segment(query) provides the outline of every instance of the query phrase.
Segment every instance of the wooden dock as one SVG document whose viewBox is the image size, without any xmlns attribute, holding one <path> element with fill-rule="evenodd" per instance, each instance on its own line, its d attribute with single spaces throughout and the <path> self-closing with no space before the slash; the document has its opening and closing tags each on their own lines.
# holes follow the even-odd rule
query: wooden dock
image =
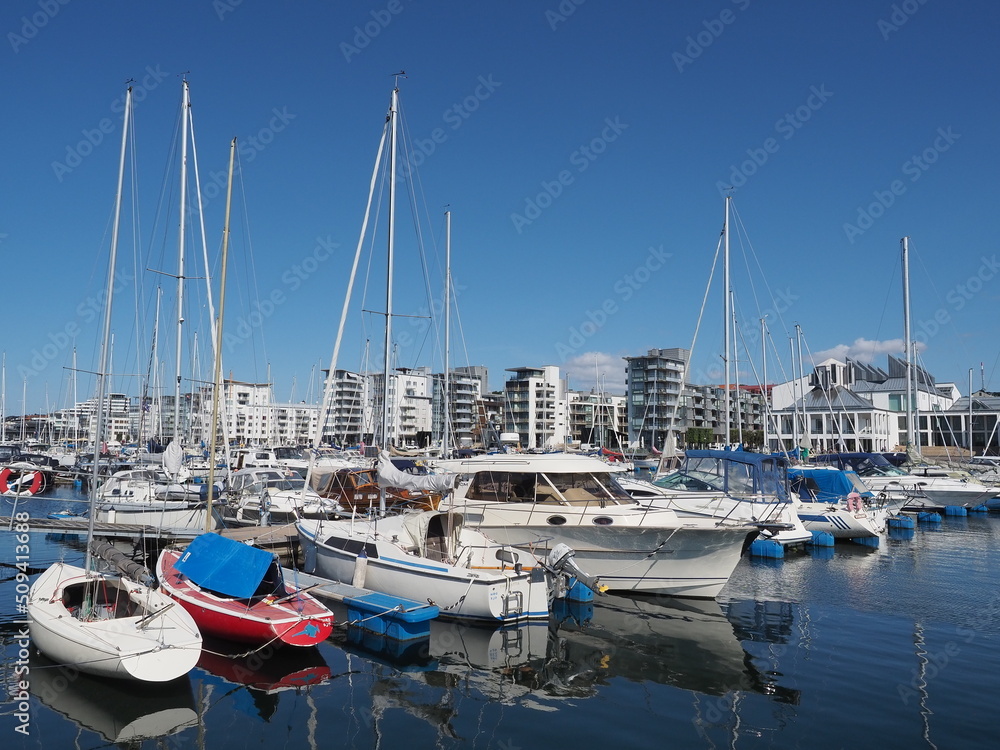
<svg viewBox="0 0 1000 750">
<path fill-rule="evenodd" d="M 161 539 L 166 542 L 189 540 L 200 533 L 189 529 L 172 529 L 145 525 L 95 522 L 94 527 L 95 536 L 103 537 Z M 89 523 L 87 518 L 71 518 L 57 519 L 33 517 L 27 521 L 30 532 L 55 533 L 86 535 Z M 7 530 L 12 529 L 12 517 L 0 517 L 0 528 Z"/>
</svg>

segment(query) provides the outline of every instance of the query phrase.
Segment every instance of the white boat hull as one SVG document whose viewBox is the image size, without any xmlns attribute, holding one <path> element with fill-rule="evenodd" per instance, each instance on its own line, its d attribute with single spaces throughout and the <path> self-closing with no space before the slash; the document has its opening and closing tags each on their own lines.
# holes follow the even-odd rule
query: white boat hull
<svg viewBox="0 0 1000 750">
<path fill-rule="evenodd" d="M 386 524 L 387 520 L 372 522 L 306 520 L 297 524 L 306 562 L 304 568 L 306 572 L 391 595 L 414 600 L 432 602 L 438 606 L 442 617 L 463 620 L 497 623 L 510 623 L 549 617 L 548 588 L 543 571 L 515 573 L 509 565 L 504 573 L 498 566 L 488 570 L 480 566 L 464 567 L 409 553 L 390 541 L 382 541 L 372 529 Z M 364 570 L 363 582 L 355 579 L 360 564 Z M 367 556 L 359 564 L 359 554 L 363 549 Z"/>
<path fill-rule="evenodd" d="M 809 532 L 825 532 L 830 534 L 836 539 L 849 539 L 877 537 L 885 530 L 889 510 L 884 506 L 869 510 L 853 511 L 849 510 L 841 504 L 802 502 L 799 509 L 799 517 Z"/>
<path fill-rule="evenodd" d="M 498 542 L 533 551 L 541 551 L 557 543 L 564 543 L 573 548 L 577 564 L 613 591 L 629 591 L 697 598 L 715 598 L 723 588 L 739 561 L 748 538 L 756 536 L 757 531 L 740 524 L 718 525 L 714 519 L 680 519 L 671 511 L 650 511 L 624 506 L 608 507 L 605 513 L 583 512 L 571 506 L 556 506 L 532 512 L 530 504 L 525 508 L 468 502 L 462 509 L 468 523 Z M 611 518 L 607 525 L 595 523 L 595 519 Z"/>
<path fill-rule="evenodd" d="M 162 593 L 119 576 L 98 575 L 97 611 L 107 619 L 83 620 L 76 618 L 65 600 L 70 595 L 67 590 L 85 583 L 84 569 L 62 563 L 54 563 L 31 586 L 27 608 L 30 621 L 29 629 L 33 644 L 51 660 L 92 675 L 149 682 L 166 682 L 185 675 L 195 666 L 201 653 L 202 637 L 190 615 Z M 102 603 L 100 595 L 109 592 L 120 594 L 114 603 Z M 140 622 L 147 614 L 169 608 L 142 627 Z M 117 607 L 127 607 L 128 614 L 114 611 Z"/>
<path fill-rule="evenodd" d="M 204 503 L 194 505 L 180 501 L 153 501 L 149 503 L 103 503 L 99 506 L 96 518 L 97 522 L 153 526 L 168 531 L 188 530 L 195 531 L 203 531 L 206 527 L 206 507 Z M 213 518 L 211 527 L 215 529 L 218 525 L 217 519 Z"/>
</svg>

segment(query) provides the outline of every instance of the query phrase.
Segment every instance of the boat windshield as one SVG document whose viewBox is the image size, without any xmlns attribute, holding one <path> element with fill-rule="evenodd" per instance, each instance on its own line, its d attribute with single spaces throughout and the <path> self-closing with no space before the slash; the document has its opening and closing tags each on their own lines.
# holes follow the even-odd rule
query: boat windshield
<svg viewBox="0 0 1000 750">
<path fill-rule="evenodd" d="M 474 474 L 466 495 L 467 499 L 497 502 L 536 502 L 575 503 L 597 502 L 634 503 L 633 499 L 615 482 L 594 473 L 559 473 L 541 474 L 530 472 L 481 471 Z"/>
<path fill-rule="evenodd" d="M 735 495 L 766 494 L 785 497 L 785 471 L 783 465 L 774 459 L 764 459 L 758 464 L 741 462 L 718 456 L 689 457 L 681 469 L 655 482 L 657 486 L 670 490 L 693 491 L 720 491 Z"/>
<path fill-rule="evenodd" d="M 852 469 L 861 477 L 894 476 L 907 476 L 907 473 L 892 464 L 883 458 L 881 463 L 876 458 L 867 456 L 851 460 Z"/>
<path fill-rule="evenodd" d="M 305 485 L 305 479 L 283 477 L 275 479 L 269 479 L 267 483 L 268 489 L 277 490 L 294 490 L 298 491 L 303 489 Z"/>
</svg>

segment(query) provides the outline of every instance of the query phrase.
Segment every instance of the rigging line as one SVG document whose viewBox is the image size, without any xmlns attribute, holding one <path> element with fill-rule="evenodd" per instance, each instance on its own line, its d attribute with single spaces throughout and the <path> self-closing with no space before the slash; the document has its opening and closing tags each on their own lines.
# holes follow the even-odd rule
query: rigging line
<svg viewBox="0 0 1000 750">
<path fill-rule="evenodd" d="M 408 123 L 403 113 L 402 104 L 398 105 L 402 136 L 401 141 L 404 165 L 404 180 L 408 187 L 407 195 L 421 267 L 428 306 L 428 314 L 433 324 L 435 336 L 433 340 L 440 345 L 440 321 L 434 313 L 434 297 L 431 288 L 429 268 L 417 202 L 417 191 L 423 196 L 423 189 L 418 172 L 410 159 Z M 412 365 L 416 365 L 423 350 L 423 346 L 430 337 L 430 325 L 424 333 L 423 342 L 413 354 Z M 426 220 L 428 225 L 432 225 L 429 215 Z M 423 197 L 422 204 L 426 209 L 426 199 Z M 435 236 L 431 233 L 432 242 Z"/>
<path fill-rule="evenodd" d="M 761 306 L 753 280 L 753 275 L 750 271 L 750 267 L 745 249 L 743 245 L 744 237 L 763 283 L 769 299 L 777 317 L 786 333 L 788 332 L 786 324 L 774 301 L 775 296 L 768 282 L 768 278 L 761 265 L 759 257 L 754 249 L 745 226 L 732 200 L 730 200 L 730 207 L 736 220 L 737 230 L 737 237 L 740 242 L 740 246 L 743 251 L 743 257 L 747 272 L 747 276 L 756 309 L 760 310 Z"/>
<path fill-rule="evenodd" d="M 833 422 L 833 426 L 836 427 L 838 443 L 841 451 L 846 450 L 846 443 L 844 437 L 842 420 L 837 417 L 837 413 L 834 409 L 832 401 L 830 397 L 829 391 L 821 386 L 820 389 L 823 393 Z M 858 426 L 857 422 L 851 418 L 850 412 L 843 408 L 840 413 L 846 418 L 852 434 L 859 435 Z M 805 344 L 807 353 L 814 368 L 816 364 L 804 332 L 801 336 Z"/>
<path fill-rule="evenodd" d="M 724 241 L 723 234 L 720 234 L 707 283 L 704 292 L 701 306 L 690 346 L 687 366 L 682 368 L 680 391 L 674 403 L 669 424 L 667 430 L 668 436 L 673 433 L 681 400 L 680 395 L 684 393 L 685 381 L 689 379 L 689 369 L 694 359 L 695 347 L 717 265 Z M 729 326 L 729 321 L 725 321 L 725 325 Z M 645 422 L 645 413 L 643 420 Z"/>
<path fill-rule="evenodd" d="M 747 246 L 760 274 L 769 297 L 773 302 L 773 297 L 759 259 L 753 247 L 741 217 L 733 205 L 734 201 L 730 200 L 730 207 L 735 218 L 736 230 L 736 235 L 740 248 L 752 297 L 757 310 L 761 310 L 761 306 L 757 292 L 747 253 Z M 780 312 L 778 315 L 779 320 L 781 320 Z"/>
<path fill-rule="evenodd" d="M 944 310 L 948 309 L 947 301 L 942 299 L 934 282 L 934 278 L 923 261 L 922 257 L 917 254 L 917 259 L 921 267 L 934 294 L 934 298 L 939 303 L 938 311 Z M 956 325 L 955 320 L 955 316 L 948 314 L 948 323 L 952 331 L 954 340 L 960 342 L 965 351 L 966 359 L 968 360 L 973 358 L 966 343 L 966 337 L 961 334 Z M 914 254 L 912 241 L 908 246 L 908 251 L 912 258 Z"/>
</svg>

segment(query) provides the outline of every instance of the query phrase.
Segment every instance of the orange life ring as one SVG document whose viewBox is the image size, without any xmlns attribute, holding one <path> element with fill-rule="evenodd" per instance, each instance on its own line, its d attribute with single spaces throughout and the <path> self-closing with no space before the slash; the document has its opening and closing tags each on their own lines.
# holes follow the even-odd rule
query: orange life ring
<svg viewBox="0 0 1000 750">
<path fill-rule="evenodd" d="M 25 490 L 18 491 L 10 489 L 10 479 L 15 474 L 15 470 L 9 467 L 5 467 L 0 473 L 0 494 L 7 495 L 13 495 L 17 494 L 26 495 L 34 495 L 39 493 L 43 489 L 44 480 L 41 469 L 27 470 L 20 470 L 15 478 L 17 481 L 28 471 L 34 472 L 30 486 Z"/>
</svg>

